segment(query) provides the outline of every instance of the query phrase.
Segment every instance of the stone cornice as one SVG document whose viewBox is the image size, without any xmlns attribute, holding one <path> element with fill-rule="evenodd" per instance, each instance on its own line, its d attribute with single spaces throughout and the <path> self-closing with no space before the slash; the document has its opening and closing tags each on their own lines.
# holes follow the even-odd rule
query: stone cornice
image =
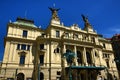
<svg viewBox="0 0 120 80">
<path fill-rule="evenodd" d="M 4 39 L 4 43 L 6 43 L 6 41 L 14 41 L 23 42 L 30 43 L 34 43 L 36 41 L 34 40 L 21 38 L 11 37 L 5 37 Z"/>
</svg>

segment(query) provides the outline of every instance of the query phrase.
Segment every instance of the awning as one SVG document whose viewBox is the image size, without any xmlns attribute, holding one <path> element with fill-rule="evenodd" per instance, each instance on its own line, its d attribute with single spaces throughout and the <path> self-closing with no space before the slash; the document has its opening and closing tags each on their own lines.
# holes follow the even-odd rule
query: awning
<svg viewBox="0 0 120 80">
<path fill-rule="evenodd" d="M 103 70 L 107 67 L 101 66 L 71 66 L 71 69 L 83 69 L 96 70 Z M 70 68 L 68 67 L 67 67 L 65 68 Z"/>
</svg>

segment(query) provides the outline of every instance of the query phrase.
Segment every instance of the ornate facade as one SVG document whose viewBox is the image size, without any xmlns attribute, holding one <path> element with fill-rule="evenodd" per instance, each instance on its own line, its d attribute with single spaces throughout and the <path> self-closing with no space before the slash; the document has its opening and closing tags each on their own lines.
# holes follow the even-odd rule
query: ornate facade
<svg viewBox="0 0 120 80">
<path fill-rule="evenodd" d="M 7 34 L 4 41 L 5 45 L 4 57 L 3 60 L 1 72 L 5 79 L 11 80 L 15 79 L 20 80 L 38 80 L 40 77 L 40 80 L 68 80 L 69 78 L 73 78 L 73 80 L 96 80 L 101 77 L 102 78 L 106 79 L 113 80 L 113 78 L 117 78 L 118 80 L 118 73 L 114 59 L 114 57 L 112 47 L 110 42 L 99 35 L 95 31 L 92 27 L 88 20 L 88 18 L 83 15 L 82 16 L 85 25 L 84 29 L 82 29 L 76 24 L 71 25 L 73 26 L 64 26 L 64 25 L 60 23 L 60 20 L 57 13 L 59 9 L 51 8 L 50 9 L 52 13 L 52 17 L 50 23 L 47 28 L 47 29 L 43 30 L 34 25 L 34 21 L 25 19 L 19 18 L 14 22 L 8 23 L 7 28 Z M 75 53 L 76 57 L 74 59 L 72 64 L 71 65 L 67 63 L 66 58 L 66 57 L 62 56 L 65 54 L 67 50 L 71 50 L 70 51 Z M 71 77 L 70 75 L 71 72 Z"/>
</svg>

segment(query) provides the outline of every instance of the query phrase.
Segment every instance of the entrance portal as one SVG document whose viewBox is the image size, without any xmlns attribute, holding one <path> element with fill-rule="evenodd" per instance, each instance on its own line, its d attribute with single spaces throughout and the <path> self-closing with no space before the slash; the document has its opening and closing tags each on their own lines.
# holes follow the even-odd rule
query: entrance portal
<svg viewBox="0 0 120 80">
<path fill-rule="evenodd" d="M 17 73 L 17 80 L 24 80 L 24 74 L 23 73 L 19 73 L 18 75 Z"/>
<path fill-rule="evenodd" d="M 44 80 L 44 75 L 41 71 L 40 74 L 40 80 Z"/>
</svg>

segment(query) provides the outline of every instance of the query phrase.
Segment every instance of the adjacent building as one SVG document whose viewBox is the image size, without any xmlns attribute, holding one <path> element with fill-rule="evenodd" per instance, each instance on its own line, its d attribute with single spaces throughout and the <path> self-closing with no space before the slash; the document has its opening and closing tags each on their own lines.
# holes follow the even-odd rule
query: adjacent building
<svg viewBox="0 0 120 80">
<path fill-rule="evenodd" d="M 84 24 L 84 29 L 82 29 L 76 24 L 71 25 L 73 26 L 66 26 L 62 23 L 61 23 L 57 13 L 60 9 L 52 8 L 48 8 L 52 11 L 52 16 L 50 22 L 48 26 L 45 30 L 42 29 L 37 27 L 34 23 L 34 21 L 23 18 L 19 18 L 14 22 L 12 22 L 8 23 L 7 28 L 7 34 L 5 37 L 4 41 L 4 45 L 5 49 L 4 54 L 1 71 L 1 74 L 5 76 L 3 77 L 8 80 L 15 80 L 13 79 L 22 80 L 38 80 L 40 77 L 40 80 L 69 80 L 70 77 L 74 80 L 96 80 L 101 77 L 102 78 L 109 80 L 113 80 L 115 78 L 119 79 L 118 74 L 118 73 L 114 59 L 114 55 L 110 41 L 97 34 L 89 22 L 87 17 L 83 15 L 82 16 L 85 26 Z M 76 56 L 73 61 L 71 65 L 67 63 L 66 58 L 64 55 L 67 51 L 73 52 Z"/>
<path fill-rule="evenodd" d="M 119 74 L 120 77 L 120 34 L 117 34 L 113 36 L 110 40 L 111 40 L 114 52 L 115 60 Z"/>
</svg>

